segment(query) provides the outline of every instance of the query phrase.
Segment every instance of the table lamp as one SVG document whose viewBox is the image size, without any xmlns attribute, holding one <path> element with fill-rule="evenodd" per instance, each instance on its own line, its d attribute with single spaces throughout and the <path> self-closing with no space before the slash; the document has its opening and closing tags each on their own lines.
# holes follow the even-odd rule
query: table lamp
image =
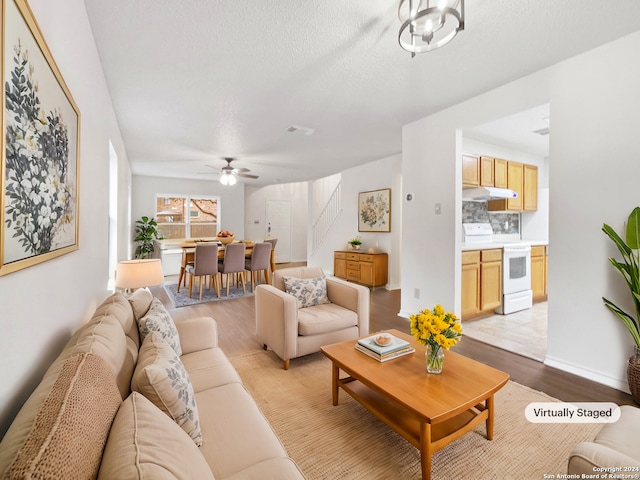
<svg viewBox="0 0 640 480">
<path fill-rule="evenodd" d="M 160 259 L 139 259 L 135 260 L 118 261 L 115 282 L 116 288 L 131 289 L 162 285 L 164 282 L 164 277 Z"/>
</svg>

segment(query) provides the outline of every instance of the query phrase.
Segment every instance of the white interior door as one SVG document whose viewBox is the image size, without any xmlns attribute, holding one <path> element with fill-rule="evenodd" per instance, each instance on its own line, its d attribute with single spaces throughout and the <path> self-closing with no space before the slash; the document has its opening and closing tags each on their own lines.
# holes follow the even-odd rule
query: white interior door
<svg viewBox="0 0 640 480">
<path fill-rule="evenodd" d="M 291 201 L 267 201 L 266 216 L 266 238 L 272 237 L 278 239 L 275 251 L 275 263 L 286 263 L 291 262 Z"/>
</svg>

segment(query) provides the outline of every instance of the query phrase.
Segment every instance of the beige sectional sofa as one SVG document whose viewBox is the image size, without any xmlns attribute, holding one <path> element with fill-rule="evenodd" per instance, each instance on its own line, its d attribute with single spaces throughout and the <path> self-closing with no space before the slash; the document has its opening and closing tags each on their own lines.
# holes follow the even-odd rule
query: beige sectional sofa
<svg viewBox="0 0 640 480">
<path fill-rule="evenodd" d="M 143 318 L 152 302 L 148 292 L 137 291 L 129 300 L 118 292 L 105 300 L 88 323 L 79 328 L 45 374 L 42 381 L 21 409 L 0 444 L 0 478 L 47 478 L 68 480 L 78 478 L 131 479 L 135 478 L 172 479 L 303 479 L 303 475 L 287 454 L 281 443 L 247 391 L 235 370 L 218 345 L 216 321 L 207 317 L 189 319 L 176 324 L 179 345 L 167 346 L 160 333 L 147 334 L 142 343 L 137 321 Z M 179 364 L 176 371 L 186 372 L 189 388 L 184 390 L 173 401 L 194 401 L 192 408 L 180 407 L 183 414 L 174 415 L 175 407 L 162 389 L 175 387 L 182 380 L 170 374 L 158 380 L 153 376 L 163 376 L 162 359 Z M 174 354 L 172 348 L 177 348 L 181 355 Z"/>
</svg>

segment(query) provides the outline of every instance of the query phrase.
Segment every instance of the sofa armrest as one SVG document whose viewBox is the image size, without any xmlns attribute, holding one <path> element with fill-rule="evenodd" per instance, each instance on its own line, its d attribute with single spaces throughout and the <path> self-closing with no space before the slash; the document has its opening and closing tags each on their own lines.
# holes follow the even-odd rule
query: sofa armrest
<svg viewBox="0 0 640 480">
<path fill-rule="evenodd" d="M 330 302 L 355 312 L 358 316 L 358 320 L 359 334 L 361 337 L 369 334 L 370 300 L 370 292 L 368 288 L 364 286 L 346 281 L 335 277 L 326 277 L 327 287 L 327 294 Z"/>
<path fill-rule="evenodd" d="M 183 355 L 194 352 L 218 347 L 218 337 L 217 324 L 213 318 L 209 317 L 198 317 L 189 319 L 178 321 L 176 323 Z"/>
<path fill-rule="evenodd" d="M 568 474 L 591 475 L 597 474 L 595 468 L 632 467 L 640 467 L 640 461 L 617 451 L 605 445 L 589 442 L 583 442 L 575 446 L 569 457 L 568 466 Z"/>
<path fill-rule="evenodd" d="M 260 342 L 272 348 L 280 358 L 286 360 L 297 357 L 298 317 L 298 307 L 296 298 L 268 284 L 263 284 L 256 287 L 255 294 L 256 336 Z"/>
</svg>

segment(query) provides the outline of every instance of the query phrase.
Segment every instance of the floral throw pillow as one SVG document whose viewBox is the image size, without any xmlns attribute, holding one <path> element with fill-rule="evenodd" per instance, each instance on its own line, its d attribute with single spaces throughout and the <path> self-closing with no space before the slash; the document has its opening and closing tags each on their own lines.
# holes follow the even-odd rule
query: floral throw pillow
<svg viewBox="0 0 640 480">
<path fill-rule="evenodd" d="M 140 393 L 153 403 L 175 421 L 193 440 L 197 446 L 202 446 L 202 437 L 194 391 L 189 377 L 180 359 L 172 348 L 162 338 L 157 332 L 151 332 L 145 339 L 140 349 L 137 365 L 132 378 L 131 389 Z"/>
<path fill-rule="evenodd" d="M 150 306 L 145 316 L 138 321 L 139 330 L 142 342 L 151 331 L 159 333 L 164 340 L 172 347 L 179 357 L 182 353 L 178 331 L 172 318 L 161 302 L 157 298 L 153 298 Z"/>
<path fill-rule="evenodd" d="M 327 294 L 326 280 L 325 276 L 308 279 L 303 279 L 283 276 L 286 292 L 294 296 L 297 300 L 298 308 L 303 308 L 330 303 Z"/>
</svg>

